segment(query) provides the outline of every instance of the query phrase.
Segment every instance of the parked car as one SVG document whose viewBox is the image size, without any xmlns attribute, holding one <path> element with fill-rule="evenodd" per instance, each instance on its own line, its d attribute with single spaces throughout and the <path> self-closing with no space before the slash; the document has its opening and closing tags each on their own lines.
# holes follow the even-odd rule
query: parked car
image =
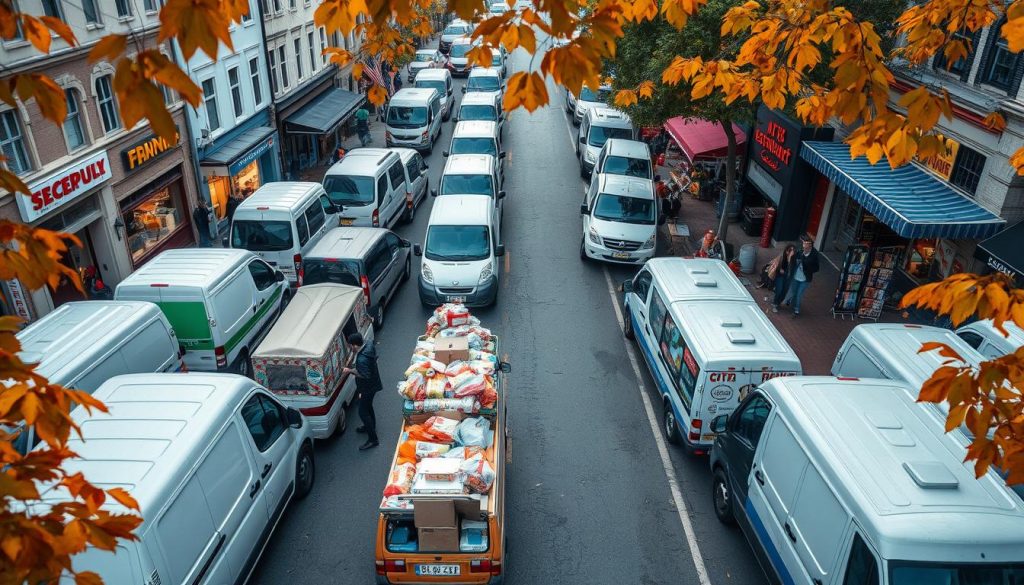
<svg viewBox="0 0 1024 585">
<path fill-rule="evenodd" d="M 507 76 L 507 63 L 506 56 L 503 50 L 499 49 L 492 49 L 492 58 L 491 67 L 499 71 L 503 83 Z"/>
<path fill-rule="evenodd" d="M 461 101 L 458 113 L 455 118 L 455 122 L 476 120 L 497 122 L 499 131 L 499 137 L 503 135 L 506 117 L 501 105 L 494 94 L 475 92 L 466 94 Z"/>
<path fill-rule="evenodd" d="M 602 85 L 596 92 L 587 86 L 582 87 L 579 97 L 575 97 L 572 93 L 567 91 L 567 106 L 573 114 L 573 121 L 574 125 L 579 126 L 582 122 L 588 110 L 597 107 L 608 107 L 608 99 L 611 93 L 611 86 L 607 85 Z"/>
<path fill-rule="evenodd" d="M 466 94 L 479 92 L 484 93 L 492 93 L 496 95 L 496 100 L 499 104 L 503 102 L 504 86 L 501 75 L 500 70 L 491 67 L 486 68 L 476 67 L 471 70 L 466 83 L 463 87 L 462 91 Z"/>
<path fill-rule="evenodd" d="M 580 176 L 586 178 L 590 176 L 597 159 L 597 155 L 608 139 L 619 138 L 631 140 L 635 138 L 635 131 L 628 116 L 619 110 L 603 107 L 589 109 L 580 128 L 577 146 L 577 155 L 580 166 Z"/>
<path fill-rule="evenodd" d="M 460 77 L 464 77 L 468 76 L 471 70 L 468 57 L 468 53 L 473 47 L 473 41 L 467 37 L 461 37 L 454 40 L 451 45 L 448 54 L 448 58 L 445 67 L 450 71 L 453 76 Z"/>
<path fill-rule="evenodd" d="M 392 149 L 363 147 L 350 150 L 343 159 L 330 167 L 324 176 L 323 185 L 330 200 L 343 208 L 341 226 L 394 227 L 406 212 L 407 189 L 401 156 Z"/>
<path fill-rule="evenodd" d="M 441 101 L 441 93 L 431 88 L 403 88 L 396 92 L 389 100 L 385 118 L 385 136 L 386 146 L 401 146 L 413 148 L 427 153 L 431 152 L 436 141 L 441 133 L 441 127 L 444 120 Z"/>
<path fill-rule="evenodd" d="M 472 32 L 473 28 L 470 24 L 460 19 L 455 19 L 443 29 L 439 42 L 439 50 L 443 55 L 448 55 L 454 41 L 468 35 Z"/>
<path fill-rule="evenodd" d="M 502 222 L 505 192 L 500 189 L 497 167 L 497 158 L 487 155 L 465 154 L 449 156 L 440 181 L 439 192 L 440 196 L 459 195 L 485 195 L 492 201 L 495 217 L 493 229 L 496 235 L 496 241 L 500 242 L 500 227 Z"/>
<path fill-rule="evenodd" d="M 1003 328 L 1008 332 L 1007 336 L 995 328 L 991 320 L 982 320 L 963 325 L 956 330 L 957 335 L 989 360 L 1004 356 L 1014 352 L 1024 345 L 1024 330 L 1013 323 L 1008 321 L 1003 323 Z"/>
<path fill-rule="evenodd" d="M 443 153 L 445 157 L 462 154 L 481 154 L 495 157 L 497 161 L 498 184 L 499 188 L 503 186 L 505 153 L 502 146 L 497 123 L 485 121 L 460 121 L 455 126 L 449 148 Z"/>
<path fill-rule="evenodd" d="M 407 79 L 411 82 L 415 80 L 419 72 L 428 69 L 440 67 L 444 64 L 444 57 L 438 49 L 421 49 L 416 51 L 411 62 L 408 65 Z"/>
</svg>

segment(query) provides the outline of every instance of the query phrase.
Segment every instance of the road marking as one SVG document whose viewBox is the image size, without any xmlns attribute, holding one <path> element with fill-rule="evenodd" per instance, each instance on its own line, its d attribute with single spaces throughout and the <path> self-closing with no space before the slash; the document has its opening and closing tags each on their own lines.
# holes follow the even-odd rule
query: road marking
<svg viewBox="0 0 1024 585">
<path fill-rule="evenodd" d="M 510 255 L 508 251 L 506 251 L 504 259 L 504 269 L 506 274 L 510 274 Z"/>
<path fill-rule="evenodd" d="M 634 348 L 623 335 L 623 340 L 627 355 L 636 378 L 646 414 L 657 445 L 662 464 L 667 478 L 674 503 L 686 537 L 687 542 L 700 585 L 712 585 L 700 553 L 696 536 L 689 514 L 681 494 L 680 484 L 676 476 L 662 432 L 649 396 L 646 389 Z M 607 268 L 603 267 L 603 272 L 608 286 L 608 290 L 620 329 L 624 328 L 624 316 L 618 302 L 617 289 Z"/>
</svg>

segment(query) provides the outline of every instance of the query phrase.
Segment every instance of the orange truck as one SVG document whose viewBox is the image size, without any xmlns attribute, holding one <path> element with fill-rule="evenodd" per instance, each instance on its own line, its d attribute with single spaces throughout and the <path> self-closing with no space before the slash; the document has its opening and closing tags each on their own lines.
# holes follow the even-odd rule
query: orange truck
<svg viewBox="0 0 1024 585">
<path fill-rule="evenodd" d="M 496 585 L 503 582 L 505 542 L 505 471 L 509 453 L 509 443 L 506 424 L 506 394 L 503 377 L 511 368 L 502 361 L 494 372 L 494 385 L 498 398 L 495 408 L 480 415 L 490 419 L 491 446 L 483 453 L 494 472 L 494 480 L 487 494 L 427 495 L 410 493 L 383 499 L 379 511 L 375 553 L 377 584 L 394 584 L 433 583 Z M 398 443 L 399 447 L 407 440 L 409 425 L 423 420 L 426 415 L 411 415 L 407 411 Z M 400 459 L 397 447 L 391 464 L 394 470 Z M 443 416 L 462 418 L 469 416 L 456 413 L 437 413 Z"/>
</svg>

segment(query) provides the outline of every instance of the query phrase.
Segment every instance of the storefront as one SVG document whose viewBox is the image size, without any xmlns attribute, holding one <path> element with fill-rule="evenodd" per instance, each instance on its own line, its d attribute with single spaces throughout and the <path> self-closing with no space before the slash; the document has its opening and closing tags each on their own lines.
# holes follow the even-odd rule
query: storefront
<svg viewBox="0 0 1024 585">
<path fill-rule="evenodd" d="M 282 150 L 287 174 L 293 181 L 298 179 L 300 170 L 328 164 L 334 151 L 343 143 L 347 133 L 345 126 L 365 100 L 363 95 L 332 86 L 328 84 L 279 104 L 279 119 L 283 121 L 281 125 Z"/>
<path fill-rule="evenodd" d="M 728 138 L 722 125 L 717 122 L 695 118 L 676 117 L 665 121 L 663 128 L 670 139 L 666 152 L 666 161 L 669 167 L 673 167 L 669 179 L 682 187 L 689 189 L 701 200 L 714 201 L 718 215 L 722 213 L 722 197 L 725 187 L 725 174 L 728 151 Z M 736 178 L 740 177 L 746 150 L 746 132 L 734 123 L 731 127 L 735 142 L 736 162 Z M 736 220 L 743 203 L 742 193 L 738 193 L 727 213 Z"/>
<path fill-rule="evenodd" d="M 280 180 L 278 149 L 275 129 L 269 126 L 256 126 L 237 133 L 233 138 L 207 150 L 199 160 L 203 179 L 206 185 L 214 214 L 218 223 L 227 221 L 227 200 L 233 196 L 244 199 L 265 183 Z"/>
<path fill-rule="evenodd" d="M 1017 288 L 1024 288 L 1024 220 L 979 243 L 974 254 L 975 258 L 982 261 L 989 272 L 1001 272 L 1010 277 Z"/>
</svg>

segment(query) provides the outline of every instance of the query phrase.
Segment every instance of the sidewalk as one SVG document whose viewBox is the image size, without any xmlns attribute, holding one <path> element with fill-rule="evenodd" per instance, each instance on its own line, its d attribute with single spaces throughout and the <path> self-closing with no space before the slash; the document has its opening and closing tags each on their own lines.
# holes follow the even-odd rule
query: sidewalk
<svg viewBox="0 0 1024 585">
<path fill-rule="evenodd" d="M 370 115 L 369 128 L 372 141 L 368 146 L 384 148 L 385 144 L 385 126 L 383 121 L 377 121 L 374 115 Z M 300 171 L 300 180 L 305 181 L 322 182 L 327 170 L 331 166 L 329 163 L 310 167 Z M 342 145 L 346 152 L 362 146 L 358 135 L 353 135 L 346 139 Z"/>
<path fill-rule="evenodd" d="M 746 235 L 743 231 L 740 222 L 729 224 L 726 241 L 733 245 L 734 253 L 737 257 L 742 245 L 753 244 L 756 248 L 755 273 L 741 275 L 742 280 L 759 305 L 800 358 L 805 375 L 828 375 L 837 352 L 850 331 L 857 325 L 874 321 L 854 318 L 832 318 L 831 308 L 839 277 L 838 271 L 822 257 L 820 272 L 816 273 L 801 303 L 801 314 L 796 318 L 787 307 L 781 307 L 779 313 L 771 313 L 771 290 L 755 288 L 763 266 L 783 250 L 787 242 L 781 242 L 770 248 L 759 248 L 759 238 Z M 690 234 L 685 246 L 680 246 L 677 238 L 674 255 L 688 255 L 699 248 L 702 236 L 709 229 L 717 229 L 718 220 L 713 202 L 700 201 L 691 197 L 684 197 L 677 222 L 688 226 Z M 878 322 L 899 322 L 903 320 L 898 313 L 884 312 Z M 662 168 L 663 177 L 668 173 Z"/>
</svg>

